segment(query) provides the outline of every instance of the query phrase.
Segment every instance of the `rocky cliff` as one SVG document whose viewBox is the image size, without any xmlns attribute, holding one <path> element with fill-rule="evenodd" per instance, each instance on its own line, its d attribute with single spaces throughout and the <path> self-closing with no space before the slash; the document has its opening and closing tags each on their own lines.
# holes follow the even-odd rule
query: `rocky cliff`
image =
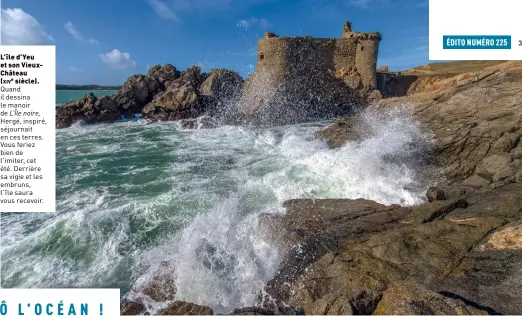
<svg viewBox="0 0 522 316">
<path fill-rule="evenodd" d="M 65 128 L 80 120 L 88 123 L 109 122 L 119 121 L 122 116 L 130 117 L 134 114 L 140 114 L 149 121 L 192 119 L 208 114 L 220 119 L 230 112 L 229 109 L 241 92 L 243 84 L 243 80 L 236 72 L 223 69 L 215 69 L 207 73 L 201 73 L 201 69 L 196 66 L 190 67 L 181 72 L 168 63 L 163 66 L 157 65 L 149 69 L 147 75 L 134 75 L 128 78 L 122 87 L 114 95 L 105 97 L 99 99 L 92 93 L 81 99 L 67 103 L 58 108 L 56 115 L 56 128 Z"/>
<path fill-rule="evenodd" d="M 431 81 L 407 96 L 382 100 L 371 105 L 367 111 L 381 111 L 385 108 L 399 108 L 415 117 L 436 136 L 433 147 L 423 149 L 425 167 L 443 171 L 444 181 L 426 191 L 426 203 L 417 206 L 383 205 L 370 200 L 326 199 L 288 200 L 284 205 L 288 211 L 283 215 L 265 215 L 260 222 L 280 241 L 285 255 L 278 272 L 264 289 L 269 296 L 261 297 L 258 306 L 238 309 L 231 314 L 382 314 L 521 314 L 522 308 L 522 252 L 522 62 L 506 62 L 484 68 L 476 67 L 470 72 L 440 74 L 439 79 Z M 357 127 L 360 119 L 356 115 L 344 118 L 317 135 L 333 147 L 341 146 L 347 141 L 357 141 L 363 137 Z M 160 312 L 174 314 L 213 314 L 211 309 L 189 303 L 172 301 Z M 152 282 L 147 285 L 152 296 L 162 301 L 162 289 L 169 289 L 169 282 Z M 146 302 L 122 302 L 122 314 L 141 313 Z"/>
</svg>

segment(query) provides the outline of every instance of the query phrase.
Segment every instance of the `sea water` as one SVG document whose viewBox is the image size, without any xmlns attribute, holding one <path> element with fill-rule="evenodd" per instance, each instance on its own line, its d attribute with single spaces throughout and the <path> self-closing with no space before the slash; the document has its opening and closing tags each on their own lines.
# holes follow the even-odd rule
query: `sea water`
<svg viewBox="0 0 522 316">
<path fill-rule="evenodd" d="M 261 213 L 284 213 L 282 202 L 295 198 L 366 198 L 385 204 L 413 205 L 421 202 L 429 181 L 421 175 L 419 167 L 409 152 L 431 141 L 414 119 L 400 112 L 380 112 L 363 114 L 363 139 L 349 142 L 343 148 L 331 149 L 314 134 L 331 122 L 271 127 L 224 126 L 213 129 L 181 130 L 175 122 L 148 124 L 142 120 L 110 124 L 79 125 L 57 131 L 57 204 L 55 213 L 3 213 L 1 217 L 1 287 L 117 287 L 124 293 L 130 289 L 136 280 L 145 278 L 162 261 L 174 262 L 177 291 L 176 299 L 207 305 L 224 312 L 233 308 L 252 305 L 266 282 L 272 278 L 281 260 L 279 249 L 263 237 L 256 224 Z M 213 252 L 202 258 L 200 250 L 209 244 Z M 221 263 L 215 267 L 205 264 L 205 260 L 216 260 Z"/>
<path fill-rule="evenodd" d="M 66 103 L 72 101 L 79 99 L 92 92 L 98 97 L 106 96 L 111 95 L 117 92 L 116 90 L 56 90 L 56 105 L 58 106 Z"/>
</svg>

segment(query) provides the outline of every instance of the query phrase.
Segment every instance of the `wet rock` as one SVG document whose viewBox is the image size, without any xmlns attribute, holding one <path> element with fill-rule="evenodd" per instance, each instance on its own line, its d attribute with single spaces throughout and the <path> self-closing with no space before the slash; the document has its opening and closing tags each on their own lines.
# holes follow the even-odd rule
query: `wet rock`
<svg viewBox="0 0 522 316">
<path fill-rule="evenodd" d="M 184 120 L 179 120 L 178 123 L 181 129 L 197 129 L 198 127 L 198 123 L 196 119 L 182 119 Z"/>
<path fill-rule="evenodd" d="M 429 188 L 426 195 L 428 202 L 448 200 L 456 200 L 466 196 L 467 195 L 477 191 L 477 186 L 468 185 L 463 183 L 456 183 L 450 184 L 446 183 L 442 183 Z"/>
<path fill-rule="evenodd" d="M 238 98 L 241 92 L 244 81 L 242 77 L 237 72 L 225 69 L 212 69 L 208 77 L 201 85 L 200 90 L 202 94 L 214 97 L 219 103 L 228 103 Z"/>
<path fill-rule="evenodd" d="M 450 298 L 430 290 L 420 284 L 405 282 L 397 282 L 391 284 L 384 292 L 382 297 L 372 315 L 461 315 L 465 314 L 472 315 L 490 315 L 487 311 L 473 307 L 458 299 Z"/>
<path fill-rule="evenodd" d="M 522 213 L 520 206 L 522 202 L 522 185 L 513 183 L 480 191 L 470 191 L 462 199 L 437 201 L 412 207 L 384 206 L 361 200 L 292 200 L 287 203 L 287 214 L 269 219 L 275 224 L 274 228 L 283 231 L 283 240 L 292 242 L 273 280 L 268 283 L 265 290 L 277 304 L 303 308 L 307 314 L 370 314 L 379 309 L 378 304 L 386 299 L 380 306 L 383 313 L 394 310 L 417 311 L 461 310 L 465 313 L 481 314 L 494 312 L 513 313 L 520 309 L 517 303 L 508 306 L 502 302 L 520 302 L 521 295 L 509 289 L 519 286 L 522 281 L 521 272 L 519 224 Z M 412 298 L 409 294 L 400 299 L 405 303 L 399 306 L 393 304 L 393 292 L 385 294 L 391 285 L 405 280 L 426 290 L 417 291 L 421 298 Z M 265 300 L 265 306 L 270 307 L 271 303 Z M 459 290 L 459 284 L 465 285 Z"/>
<path fill-rule="evenodd" d="M 265 290 L 272 297 L 280 301 L 286 301 L 290 295 L 290 287 L 305 270 L 311 264 L 330 252 L 338 252 L 340 247 L 346 242 L 352 240 L 365 240 L 373 233 L 384 230 L 388 227 L 401 225 L 398 221 L 406 215 L 407 210 L 397 212 L 399 205 L 386 206 L 373 201 L 363 200 L 324 199 L 312 200 L 305 199 L 303 200 L 291 200 L 284 203 L 288 213 L 282 216 L 264 219 L 274 234 L 280 234 L 280 240 L 284 242 L 281 247 L 286 250 L 286 254 L 275 277 L 267 283 Z M 303 306 L 290 304 L 290 306 L 302 307 Z"/>
<path fill-rule="evenodd" d="M 156 313 L 156 315 L 213 315 L 213 310 L 209 307 L 181 301 L 177 301 L 175 302 L 169 303 L 167 307 L 159 310 Z"/>
<path fill-rule="evenodd" d="M 175 271 L 173 266 L 167 262 L 163 262 L 157 271 L 153 276 L 150 281 L 146 284 L 142 292 L 148 296 L 152 299 L 157 302 L 161 302 L 165 301 L 174 300 L 175 295 L 177 290 L 175 282 Z"/>
<path fill-rule="evenodd" d="M 163 261 L 156 267 L 136 281 L 129 292 L 128 292 L 123 296 L 126 300 L 135 302 L 149 309 L 156 303 L 160 303 L 174 300 L 177 290 L 175 280 L 175 270 L 174 266 L 171 262 Z"/>
<path fill-rule="evenodd" d="M 148 73 L 145 75 L 134 75 L 128 78 L 122 87 L 113 97 L 120 111 L 124 115 L 129 116 L 133 114 L 140 113 L 143 107 L 151 101 L 159 93 L 165 90 L 168 84 L 179 77 L 180 75 L 176 68 L 168 63 L 163 66 L 157 65 L 149 69 Z"/>
<path fill-rule="evenodd" d="M 522 106 L 518 90 L 522 82 L 522 70 L 520 61 L 497 64 L 494 69 L 486 69 L 472 73 L 451 76 L 441 81 L 431 89 L 412 94 L 405 98 L 393 98 L 380 101 L 380 107 L 402 107 L 406 103 L 414 116 L 427 128 L 433 132 L 436 140 L 435 149 L 439 166 L 444 166 L 444 174 L 450 182 L 460 182 L 475 174 L 487 180 L 494 182 L 502 181 L 514 175 L 506 166 L 506 154 L 519 145 L 522 132 Z M 474 183 L 480 187 L 485 183 Z"/>
<path fill-rule="evenodd" d="M 366 86 L 358 90 L 351 89 L 336 73 L 315 69 L 323 65 L 311 63 L 303 63 L 296 67 L 290 68 L 288 72 L 282 73 L 275 73 L 266 69 L 261 69 L 245 81 L 243 92 L 237 106 L 239 114 L 249 123 L 267 125 L 280 125 L 326 119 L 352 114 L 359 108 L 366 103 Z M 353 84 L 358 84 L 355 77 Z M 297 41 L 307 41 L 304 38 Z"/>
<path fill-rule="evenodd" d="M 384 98 L 382 92 L 378 90 L 374 90 L 370 92 L 367 98 L 369 104 L 375 103 L 383 99 Z"/>
<path fill-rule="evenodd" d="M 145 310 L 143 306 L 137 303 L 126 301 L 120 301 L 120 315 L 141 315 L 141 313 Z"/>
<path fill-rule="evenodd" d="M 218 127 L 219 123 L 217 120 L 211 117 L 207 116 L 205 116 L 195 119 L 186 119 L 178 121 L 178 123 L 181 129 L 207 129 L 214 128 Z"/>
<path fill-rule="evenodd" d="M 62 105 L 56 112 L 56 128 L 65 128 L 69 127 L 77 121 L 81 120 L 89 123 L 104 122 L 112 122 L 120 120 L 121 116 L 116 104 L 110 96 L 105 96 L 100 98 L 96 97 L 93 93 L 89 93 L 82 98 Z"/>
<path fill-rule="evenodd" d="M 201 75 L 199 67 L 194 66 L 187 69 L 181 73 L 180 77 L 171 83 L 166 91 L 162 93 L 144 107 L 142 111 L 143 117 L 150 120 L 171 121 L 185 119 L 196 118 L 204 114 L 214 101 L 211 97 L 204 96 L 198 91 L 198 86 L 204 78 Z"/>
<path fill-rule="evenodd" d="M 441 188 L 435 187 L 430 187 L 427 191 L 426 196 L 429 202 L 432 202 L 438 200 L 446 200 L 445 192 Z"/>
<path fill-rule="evenodd" d="M 337 148 L 341 147 L 349 141 L 356 141 L 360 140 L 362 136 L 360 118 L 356 116 L 349 116 L 338 120 L 336 123 L 324 129 L 317 132 L 317 136 L 327 142 L 328 145 L 332 148 Z"/>
<path fill-rule="evenodd" d="M 237 102 L 241 96 L 242 90 L 243 90 L 244 80 L 237 72 L 225 69 L 212 69 L 207 78 L 201 85 L 200 90 L 202 94 L 214 100 L 207 110 L 207 115 L 218 118 L 221 121 L 225 121 L 234 124 L 239 119 L 239 115 L 237 111 Z"/>
</svg>

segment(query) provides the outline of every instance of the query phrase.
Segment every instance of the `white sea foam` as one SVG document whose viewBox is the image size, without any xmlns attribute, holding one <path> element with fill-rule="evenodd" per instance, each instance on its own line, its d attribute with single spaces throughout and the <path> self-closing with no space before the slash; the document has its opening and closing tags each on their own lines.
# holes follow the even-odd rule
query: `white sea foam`
<svg viewBox="0 0 522 316">
<path fill-rule="evenodd" d="M 215 129 L 179 130 L 177 124 L 169 122 L 147 125 L 143 121 L 93 125 L 76 125 L 58 132 L 57 149 L 58 191 L 57 212 L 53 214 L 12 214 L 2 217 L 2 286 L 58 287 L 117 286 L 127 290 L 138 277 L 145 283 L 166 260 L 174 265 L 178 299 L 211 306 L 217 311 L 229 312 L 232 308 L 252 305 L 265 284 L 274 274 L 281 259 L 281 253 L 258 228 L 259 214 L 283 212 L 282 202 L 291 198 L 367 198 L 386 204 L 412 205 L 421 202 L 428 180 L 419 178 L 419 167 L 415 158 L 419 145 L 430 143 L 430 138 L 422 133 L 417 122 L 402 112 L 382 112 L 363 114 L 361 140 L 348 142 L 344 147 L 333 150 L 314 136 L 321 124 L 306 124 L 269 128 L 255 128 L 224 126 Z"/>
<path fill-rule="evenodd" d="M 249 142 L 264 155 L 240 157 L 236 172 L 241 181 L 236 192 L 216 205 L 210 212 L 200 214 L 186 227 L 161 247 L 151 250 L 145 260 L 159 261 L 164 260 L 174 262 L 177 284 L 177 299 L 210 306 L 220 312 L 229 312 L 233 307 L 249 306 L 255 303 L 264 285 L 275 273 L 282 256 L 276 245 L 272 245 L 258 228 L 258 214 L 285 211 L 281 209 L 282 202 L 290 198 L 323 197 L 365 198 L 388 204 L 412 205 L 422 202 L 422 195 L 428 182 L 419 182 L 415 162 L 407 158 L 419 147 L 411 146 L 429 143 L 431 139 L 422 133 L 417 122 L 400 112 L 366 113 L 361 123 L 364 133 L 363 138 L 359 141 L 348 142 L 344 147 L 333 150 L 328 148 L 325 143 L 313 136 L 316 129 L 304 126 L 293 126 L 257 131 L 249 131 L 246 138 L 235 137 L 237 145 L 247 147 Z M 215 134 L 222 136 L 237 134 L 237 128 Z M 388 157 L 399 154 L 404 161 L 392 162 Z M 213 142 L 210 138 L 200 137 L 198 142 Z M 254 199 L 258 204 L 253 208 L 250 199 Z M 218 150 L 229 148 L 222 145 Z"/>
</svg>

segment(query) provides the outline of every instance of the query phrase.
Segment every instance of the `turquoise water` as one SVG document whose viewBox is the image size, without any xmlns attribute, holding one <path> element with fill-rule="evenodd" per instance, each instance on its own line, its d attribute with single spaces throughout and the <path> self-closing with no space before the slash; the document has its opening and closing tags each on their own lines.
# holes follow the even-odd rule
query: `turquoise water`
<svg viewBox="0 0 522 316">
<path fill-rule="evenodd" d="M 96 96 L 100 96 L 111 95 L 117 92 L 117 90 L 56 90 L 56 101 L 57 105 L 62 104 L 81 98 L 87 94 L 91 92 L 93 92 Z"/>
<path fill-rule="evenodd" d="M 412 141 L 425 140 L 417 124 L 406 116 L 393 114 L 388 116 L 370 115 L 366 117 L 365 139 L 349 143 L 343 148 L 331 150 L 314 133 L 326 124 L 307 124 L 270 128 L 252 128 L 241 126 L 222 126 L 215 129 L 183 130 L 174 122 L 151 124 L 142 121 L 94 125 L 78 125 L 57 131 L 57 166 L 56 213 L 3 213 L 1 217 L 1 287 L 115 287 L 126 293 L 137 280 L 148 280 L 166 261 L 174 266 L 177 290 L 176 299 L 207 305 L 224 312 L 233 308 L 251 305 L 266 282 L 273 277 L 281 258 L 278 246 L 272 243 L 268 233 L 257 225 L 260 213 L 281 213 L 283 201 L 293 198 L 369 198 L 388 204 L 397 203 L 409 205 L 421 202 L 425 184 L 417 180 L 415 167 L 389 158 L 394 153 L 407 154 Z M 413 192 L 412 187 L 421 187 Z"/>
</svg>

